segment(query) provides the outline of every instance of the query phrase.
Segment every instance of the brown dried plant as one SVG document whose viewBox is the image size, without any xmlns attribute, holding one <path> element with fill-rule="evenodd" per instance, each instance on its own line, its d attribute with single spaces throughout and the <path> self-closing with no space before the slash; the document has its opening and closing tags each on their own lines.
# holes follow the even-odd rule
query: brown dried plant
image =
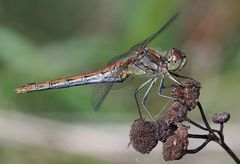
<svg viewBox="0 0 240 164">
<path fill-rule="evenodd" d="M 142 118 L 135 120 L 131 127 L 130 134 L 130 143 L 135 150 L 143 154 L 150 153 L 152 149 L 154 149 L 158 142 L 160 140 L 163 144 L 162 154 L 165 161 L 176 160 L 181 159 L 184 155 L 189 154 L 193 154 L 197 153 L 205 147 L 209 142 L 213 141 L 221 146 L 233 159 L 236 163 L 240 163 L 239 159 L 234 153 L 227 145 L 224 140 L 224 135 L 223 133 L 224 125 L 230 118 L 230 114 L 225 112 L 215 114 L 211 117 L 213 122 L 220 125 L 220 129 L 212 129 L 206 117 L 204 111 L 199 100 L 201 84 L 193 79 L 184 81 L 182 84 L 175 84 L 172 89 L 171 96 L 173 98 L 169 109 L 164 116 L 156 121 L 147 121 Z M 187 116 L 189 112 L 196 108 L 197 106 L 204 124 L 203 126 L 192 120 Z M 200 146 L 194 149 L 188 149 L 189 142 L 189 138 L 196 139 L 203 139 L 204 141 Z M 198 128 L 207 132 L 209 134 L 190 134 L 188 131 L 192 125 Z M 190 123 L 190 126 L 185 125 L 184 122 Z"/>
</svg>

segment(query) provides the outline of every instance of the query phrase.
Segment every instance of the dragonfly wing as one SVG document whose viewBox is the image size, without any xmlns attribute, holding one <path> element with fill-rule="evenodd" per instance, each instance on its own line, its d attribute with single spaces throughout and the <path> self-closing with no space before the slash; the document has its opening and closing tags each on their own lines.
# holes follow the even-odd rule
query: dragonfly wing
<svg viewBox="0 0 240 164">
<path fill-rule="evenodd" d="M 98 110 L 102 103 L 105 98 L 111 89 L 114 84 L 116 83 L 113 82 L 111 83 L 104 83 L 96 84 L 93 89 L 92 100 L 92 105 L 95 110 Z M 115 78 L 114 77 L 118 78 L 119 73 L 121 73 L 129 64 L 129 62 L 125 62 L 118 70 L 113 73 L 112 73 L 111 77 Z M 124 81 L 127 77 L 124 79 L 123 79 Z"/>
<path fill-rule="evenodd" d="M 96 84 L 93 86 L 92 97 L 92 107 L 95 109 L 93 110 L 98 110 L 100 107 L 102 103 L 110 91 L 111 90 L 117 90 L 122 88 L 128 85 L 132 82 L 134 78 L 132 77 L 128 77 L 124 82 L 124 84 L 116 83 L 108 83 L 100 84 Z"/>
<path fill-rule="evenodd" d="M 92 105 L 95 110 L 98 110 L 102 103 L 105 98 L 109 92 L 112 87 L 114 83 L 106 83 L 102 84 L 97 84 L 93 87 L 92 100 Z"/>
<path fill-rule="evenodd" d="M 118 61 L 124 58 L 130 57 L 135 55 L 134 51 L 130 50 L 132 51 L 129 50 L 128 52 L 118 55 L 112 58 L 107 64 L 108 65 L 110 65 L 117 61 Z"/>
<path fill-rule="evenodd" d="M 157 37 L 166 29 L 167 29 L 167 26 L 168 28 L 170 24 L 174 22 L 179 15 L 179 13 L 177 13 L 171 17 L 158 31 L 154 33 L 150 36 L 144 40 L 140 42 L 131 48 L 132 49 L 138 49 L 136 50 L 144 48 L 152 41 Z"/>
<path fill-rule="evenodd" d="M 150 36 L 144 40 L 131 47 L 128 52 L 121 54 L 117 56 L 116 56 L 109 61 L 108 64 L 110 64 L 125 57 L 129 57 L 135 54 L 134 53 L 134 52 L 146 47 L 147 45 L 157 37 L 166 29 L 167 29 L 168 26 L 175 21 L 179 14 L 180 13 L 177 13 L 169 19 L 158 31 L 154 33 Z"/>
<path fill-rule="evenodd" d="M 177 13 L 169 19 L 158 31 L 154 33 L 150 36 L 144 40 L 133 46 L 125 53 L 119 55 L 111 59 L 108 63 L 108 65 L 109 65 L 123 58 L 134 56 L 136 51 L 146 47 L 150 42 L 160 35 L 160 33 L 164 31 L 171 23 L 175 21 L 179 14 L 180 13 Z M 92 97 L 92 104 L 95 110 L 97 110 L 100 106 L 103 101 L 109 92 L 112 87 L 114 83 L 106 83 L 104 84 L 97 84 L 94 88 L 93 94 Z M 123 70 L 124 66 L 119 70 L 117 72 L 115 75 L 116 75 Z M 126 67 L 129 64 L 125 64 Z"/>
<path fill-rule="evenodd" d="M 134 77 L 132 74 L 131 76 L 129 76 L 126 80 L 125 78 L 124 82 L 120 83 L 114 83 L 114 84 L 111 89 L 112 90 L 118 90 L 123 88 L 131 84 L 135 78 Z"/>
</svg>

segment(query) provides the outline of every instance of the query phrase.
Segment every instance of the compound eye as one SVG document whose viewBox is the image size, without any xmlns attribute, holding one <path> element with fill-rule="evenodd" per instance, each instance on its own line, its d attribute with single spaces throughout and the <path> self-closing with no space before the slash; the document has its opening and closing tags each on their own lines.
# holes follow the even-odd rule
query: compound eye
<svg viewBox="0 0 240 164">
<path fill-rule="evenodd" d="M 174 48 L 169 52 L 168 59 L 168 70 L 173 71 L 179 71 L 185 66 L 186 62 L 186 57 L 184 53 L 178 49 Z"/>
<path fill-rule="evenodd" d="M 183 60 L 181 59 L 185 56 L 183 52 L 178 49 L 174 48 L 172 50 L 172 61 L 174 61 Z"/>
</svg>

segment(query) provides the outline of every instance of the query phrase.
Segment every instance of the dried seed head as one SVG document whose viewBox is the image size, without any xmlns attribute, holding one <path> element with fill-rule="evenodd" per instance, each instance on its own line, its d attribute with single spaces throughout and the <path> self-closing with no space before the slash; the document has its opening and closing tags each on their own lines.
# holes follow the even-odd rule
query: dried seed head
<svg viewBox="0 0 240 164">
<path fill-rule="evenodd" d="M 195 108 L 199 98 L 201 85 L 200 83 L 194 80 L 186 80 L 188 81 L 184 81 L 181 85 L 177 84 L 175 84 L 173 89 L 172 90 L 171 95 L 176 101 L 180 101 L 181 102 L 188 107 L 189 110 L 191 110 Z"/>
<path fill-rule="evenodd" d="M 138 119 L 136 120 L 135 120 L 131 127 L 130 134 L 130 143 L 135 150 L 138 151 L 143 154 L 150 153 L 151 150 L 156 146 L 158 142 L 157 135 L 157 126 L 155 123 L 143 120 L 144 119 Z"/>
<path fill-rule="evenodd" d="M 159 119 L 157 120 L 158 128 L 158 133 L 157 137 L 159 141 L 164 142 L 165 142 L 168 136 L 172 135 L 177 128 L 176 126 L 172 124 L 170 125 L 167 124 L 164 119 Z"/>
<path fill-rule="evenodd" d="M 214 123 L 226 123 L 230 118 L 230 113 L 224 112 L 222 113 L 217 113 L 213 114 L 212 119 Z"/>
<path fill-rule="evenodd" d="M 177 121 L 177 123 L 181 122 L 187 117 L 187 113 L 188 109 L 185 105 L 180 102 L 176 101 L 174 101 L 170 108 L 170 109 L 165 115 L 163 118 L 163 119 L 167 124 L 168 125 L 173 124 L 171 123 L 176 123 Z"/>
<path fill-rule="evenodd" d="M 188 138 L 188 126 L 181 124 L 180 124 L 178 128 L 173 135 L 169 136 L 166 141 L 167 142 L 163 143 L 163 151 L 162 153 L 165 161 L 173 160 L 177 160 L 182 158 L 185 154 L 189 143 Z"/>
</svg>

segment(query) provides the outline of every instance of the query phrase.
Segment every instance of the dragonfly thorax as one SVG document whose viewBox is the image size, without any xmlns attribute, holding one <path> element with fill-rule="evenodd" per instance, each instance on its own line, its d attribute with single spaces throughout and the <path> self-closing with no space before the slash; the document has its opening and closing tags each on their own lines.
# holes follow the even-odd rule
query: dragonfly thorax
<svg viewBox="0 0 240 164">
<path fill-rule="evenodd" d="M 159 52 L 152 48 L 145 48 L 137 52 L 136 56 L 131 59 L 130 60 L 128 69 L 130 72 L 130 74 L 140 75 L 144 75 L 157 76 L 164 74 L 167 72 L 167 67 L 166 58 L 163 58 L 161 54 Z"/>
<path fill-rule="evenodd" d="M 133 62 L 132 61 L 133 73 L 135 74 L 139 74 L 137 75 L 144 74 L 152 75 L 156 76 L 163 75 L 167 73 L 170 71 L 176 72 L 182 70 L 186 63 L 186 58 L 185 54 L 181 51 L 175 48 L 174 48 L 167 53 L 168 52 L 159 51 L 155 49 L 151 48 L 145 48 L 140 51 L 139 51 L 137 56 Z"/>
</svg>

